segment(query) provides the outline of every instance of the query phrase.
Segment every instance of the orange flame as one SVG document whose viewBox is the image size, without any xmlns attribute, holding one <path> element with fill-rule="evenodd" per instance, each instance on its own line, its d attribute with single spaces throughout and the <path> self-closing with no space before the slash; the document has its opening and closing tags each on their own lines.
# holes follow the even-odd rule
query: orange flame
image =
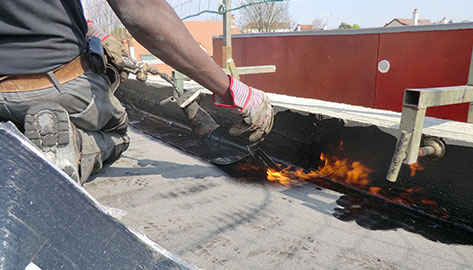
<svg viewBox="0 0 473 270">
<path fill-rule="evenodd" d="M 368 191 L 370 193 L 376 195 L 382 195 L 380 194 L 381 188 L 379 187 L 370 187 Z"/>
<path fill-rule="evenodd" d="M 411 169 L 410 175 L 411 177 L 415 176 L 417 171 L 420 170 L 424 170 L 424 167 L 422 166 L 418 163 L 414 163 L 409 165 L 410 167 L 410 171 Z"/>
<path fill-rule="evenodd" d="M 407 205 L 411 205 L 416 201 L 423 189 L 419 187 L 408 188 L 398 196 L 393 197 L 382 193 L 382 188 L 375 186 L 369 186 L 371 182 L 368 175 L 373 171 L 358 161 L 350 162 L 347 158 L 341 159 L 335 156 L 328 156 L 323 153 L 320 155 L 321 165 L 317 170 L 306 170 L 299 168 L 293 168 L 289 166 L 279 171 L 272 169 L 267 169 L 267 180 L 274 181 L 286 186 L 303 181 L 320 178 L 329 178 L 331 181 L 343 183 L 365 189 L 371 194 L 382 197 L 391 202 Z M 448 218 L 448 215 L 444 215 L 446 210 L 438 206 L 436 202 L 426 199 L 420 200 L 424 205 L 432 207 L 442 214 L 442 218 Z M 414 176 L 416 171 L 425 169 L 417 163 L 411 165 L 411 176 Z M 343 147 L 343 142 L 341 142 L 339 147 Z M 392 191 L 392 188 L 387 189 Z"/>
<path fill-rule="evenodd" d="M 267 169 L 267 178 L 271 181 L 277 181 L 282 184 L 287 186 L 293 183 L 299 182 L 301 180 L 306 180 L 323 177 L 331 178 L 331 180 L 357 186 L 364 187 L 368 186 L 370 183 L 369 174 L 373 171 L 358 161 L 350 162 L 346 159 L 341 160 L 334 156 L 330 157 L 322 153 L 319 158 L 323 164 L 316 170 L 306 171 L 302 169 L 291 170 L 291 167 L 287 167 L 279 172 L 272 169 Z"/>
<path fill-rule="evenodd" d="M 284 172 L 289 169 L 291 168 L 289 167 L 279 172 L 275 170 L 271 169 L 268 169 L 267 172 L 267 179 L 271 181 L 277 181 L 281 184 L 287 186 L 288 186 L 293 182 L 298 182 L 298 181 L 291 179 L 292 178 L 285 175 L 289 173 Z"/>
</svg>

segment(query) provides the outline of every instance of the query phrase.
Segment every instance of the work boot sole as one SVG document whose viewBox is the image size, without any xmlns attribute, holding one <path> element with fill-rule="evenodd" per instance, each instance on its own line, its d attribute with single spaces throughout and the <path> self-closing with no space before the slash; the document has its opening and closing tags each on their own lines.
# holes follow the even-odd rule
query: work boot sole
<svg viewBox="0 0 473 270">
<path fill-rule="evenodd" d="M 69 121 L 67 113 L 60 105 L 52 103 L 46 104 L 39 104 L 30 108 L 26 114 L 25 119 L 25 134 L 27 138 L 31 140 L 34 144 L 40 148 L 45 147 L 63 146 L 69 143 Z"/>
<path fill-rule="evenodd" d="M 58 104 L 52 103 L 45 103 L 32 106 L 27 112 L 25 118 L 25 136 L 30 140 L 44 153 L 47 158 L 75 180 L 78 181 L 78 164 L 75 164 L 78 158 L 73 155 L 78 155 L 76 147 L 71 141 L 75 128 L 70 122 L 69 117 L 65 109 Z"/>
</svg>

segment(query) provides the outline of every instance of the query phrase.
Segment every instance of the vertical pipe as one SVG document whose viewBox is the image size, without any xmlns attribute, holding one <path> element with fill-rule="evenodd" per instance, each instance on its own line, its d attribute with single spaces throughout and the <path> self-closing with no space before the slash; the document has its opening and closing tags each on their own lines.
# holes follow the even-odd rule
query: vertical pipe
<svg viewBox="0 0 473 270">
<path fill-rule="evenodd" d="M 231 12 L 225 12 L 223 15 L 223 28 L 224 26 L 223 33 L 223 53 L 222 55 L 223 65 L 221 66 L 226 67 L 227 65 L 227 60 L 232 58 L 232 50 L 231 37 L 232 17 Z M 231 8 L 231 0 L 224 0 L 223 3 L 224 1 L 225 10 L 230 10 Z"/>
<path fill-rule="evenodd" d="M 412 25 L 418 25 L 418 20 L 419 16 L 418 11 L 417 9 L 414 9 L 413 14 Z"/>
</svg>

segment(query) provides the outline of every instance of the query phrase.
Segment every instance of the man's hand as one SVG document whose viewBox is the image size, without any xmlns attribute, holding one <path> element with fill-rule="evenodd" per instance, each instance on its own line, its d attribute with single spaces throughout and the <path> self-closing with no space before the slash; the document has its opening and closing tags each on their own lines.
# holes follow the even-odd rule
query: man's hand
<svg viewBox="0 0 473 270">
<path fill-rule="evenodd" d="M 274 113 L 267 97 L 263 91 L 252 88 L 239 81 L 231 76 L 229 76 L 230 80 L 229 90 L 233 100 L 233 104 L 226 104 L 217 96 L 213 94 L 214 102 L 217 106 L 232 108 L 236 108 L 242 117 L 242 121 L 233 126 L 230 130 L 230 134 L 234 136 L 239 136 L 247 131 L 253 132 L 249 137 L 250 142 L 262 141 L 265 135 L 269 134 L 272 128 L 274 119 Z"/>
<path fill-rule="evenodd" d="M 125 64 L 123 60 L 123 56 L 127 56 L 126 50 L 125 49 L 121 42 L 119 41 L 115 38 L 111 36 L 109 36 L 109 37 L 102 41 L 103 46 L 109 59 L 111 63 L 119 69 L 123 68 Z"/>
<path fill-rule="evenodd" d="M 113 64 L 116 68 L 121 70 L 124 66 L 123 56 L 127 56 L 126 50 L 120 41 L 106 33 L 97 28 L 91 20 L 87 20 L 88 28 L 87 36 L 93 36 L 101 39 L 103 47 L 107 56 L 108 63 Z"/>
</svg>

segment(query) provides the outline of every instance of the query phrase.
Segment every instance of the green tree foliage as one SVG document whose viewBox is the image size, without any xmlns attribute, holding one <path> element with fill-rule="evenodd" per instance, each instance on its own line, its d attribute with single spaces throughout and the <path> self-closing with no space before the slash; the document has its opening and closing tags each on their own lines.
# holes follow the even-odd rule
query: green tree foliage
<svg viewBox="0 0 473 270">
<path fill-rule="evenodd" d="M 357 24 L 350 25 L 350 24 L 343 22 L 339 25 L 338 29 L 360 29 L 360 26 Z"/>
</svg>

